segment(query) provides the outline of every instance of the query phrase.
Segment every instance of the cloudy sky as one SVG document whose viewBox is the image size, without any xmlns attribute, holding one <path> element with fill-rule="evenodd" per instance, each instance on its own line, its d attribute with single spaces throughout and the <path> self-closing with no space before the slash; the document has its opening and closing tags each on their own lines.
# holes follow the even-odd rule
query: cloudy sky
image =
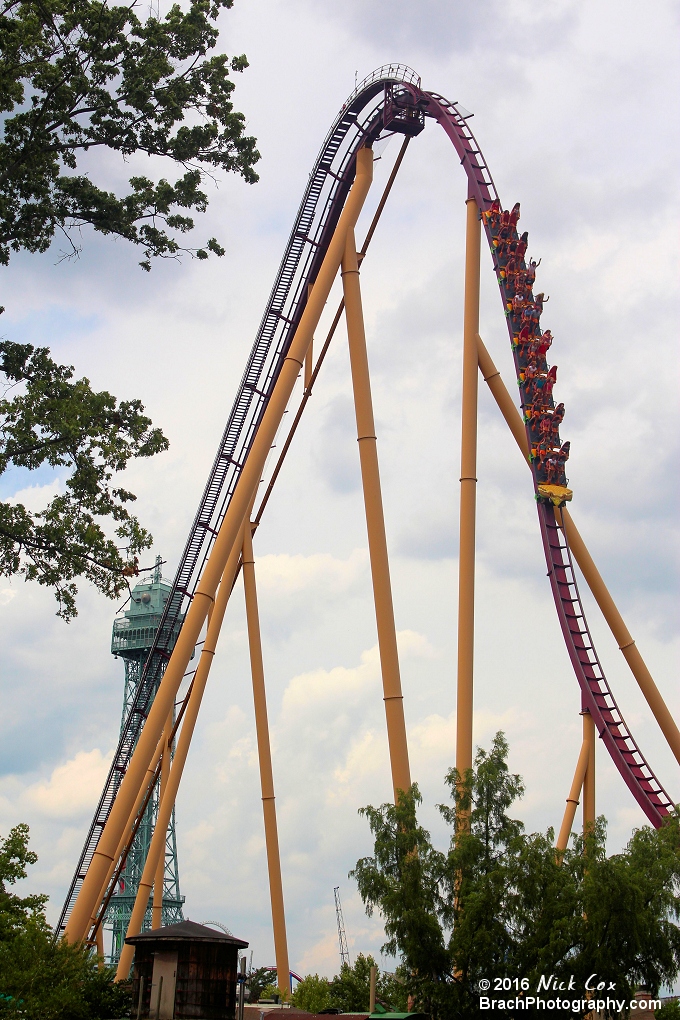
<svg viewBox="0 0 680 1020">
<path fill-rule="evenodd" d="M 340 5 L 308 0 L 241 0 L 221 18 L 220 48 L 251 60 L 234 93 L 262 154 L 258 185 L 222 179 L 196 232 L 198 244 L 215 234 L 228 251 L 221 261 L 157 265 L 149 277 L 138 268 L 139 254 L 123 243 L 84 233 L 81 261 L 58 263 L 59 245 L 43 257 L 19 255 L 3 273 L 4 337 L 51 346 L 56 358 L 123 399 L 138 395 L 171 440 L 170 452 L 126 472 L 142 518 L 173 573 L 311 166 L 328 127 L 354 84 L 381 64 L 400 60 L 418 70 L 424 86 L 466 106 L 505 205 L 520 199 L 532 256 L 542 259 L 538 288 L 551 296 L 543 320 L 554 331 L 559 397 L 568 408 L 562 435 L 573 443 L 569 471 L 574 517 L 672 711 L 680 713 L 677 683 L 677 293 L 677 7 L 667 0 L 641 6 L 631 0 L 463 2 L 459 0 L 350 0 Z M 255 543 L 291 958 L 294 969 L 332 974 L 339 968 L 332 887 L 340 885 L 351 953 L 380 951 L 380 919 L 367 919 L 348 871 L 372 846 L 358 807 L 390 798 L 390 781 L 345 335 L 340 329 Z M 408 153 L 362 275 L 412 769 L 424 795 L 423 818 L 442 848 L 448 837 L 434 806 L 445 797 L 443 775 L 455 757 L 455 662 L 464 176 L 445 134 L 430 122 Z M 123 667 L 108 651 L 115 606 L 85 587 L 77 620 L 68 626 L 55 618 L 53 596 L 38 587 L 4 579 L 0 584 L 1 675 L 0 832 L 27 820 L 40 860 L 26 885 L 51 894 L 49 917 L 58 915 L 118 734 Z M 485 746 L 500 727 L 511 741 L 511 767 L 524 775 L 528 792 L 516 811 L 531 831 L 559 824 L 580 744 L 579 696 L 550 599 L 529 476 L 488 394 L 480 394 L 479 499 L 475 740 Z M 177 805 L 180 870 L 187 917 L 222 922 L 251 943 L 256 966 L 273 962 L 253 715 L 241 587 L 236 585 Z M 680 798 L 680 775 L 605 625 L 593 610 L 590 626 L 620 705 L 648 759 L 671 794 Z M 609 819 L 610 848 L 617 851 L 644 817 L 599 747 L 597 806 Z M 510 386 L 512 365 L 489 257 L 484 253 L 482 335 Z M 61 477 L 10 472 L 0 480 L 0 493 L 39 508 L 64 483 Z M 97 172 L 112 188 L 124 181 L 130 167 L 102 157 Z M 398 149 L 393 141 L 378 163 L 369 216 Z"/>
</svg>

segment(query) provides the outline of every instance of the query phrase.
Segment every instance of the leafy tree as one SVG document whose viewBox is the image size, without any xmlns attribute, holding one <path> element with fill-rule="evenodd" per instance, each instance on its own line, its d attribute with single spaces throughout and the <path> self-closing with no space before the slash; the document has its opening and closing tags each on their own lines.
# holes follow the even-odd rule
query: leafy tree
<svg viewBox="0 0 680 1020">
<path fill-rule="evenodd" d="M 28 849 L 29 829 L 25 823 L 21 823 L 12 829 L 6 839 L 0 842 L 0 942 L 6 942 L 25 928 L 29 921 L 40 916 L 47 901 L 47 895 L 33 895 L 22 898 L 7 889 L 8 885 L 13 885 L 19 880 L 27 877 L 27 866 L 37 862 L 37 855 Z"/>
<path fill-rule="evenodd" d="M 585 840 L 577 835 L 563 855 L 555 855 L 553 832 L 526 835 L 522 823 L 507 814 L 516 798 L 524 793 L 521 778 L 507 770 L 507 741 L 498 733 L 489 752 L 478 750 L 474 770 L 464 777 L 451 769 L 446 778 L 454 805 L 440 805 L 441 813 L 453 830 L 448 852 L 436 851 L 415 817 L 420 797 L 415 787 L 397 804 L 365 809 L 375 840 L 374 856 L 358 861 L 354 874 L 368 911 L 379 908 L 388 939 L 384 950 L 403 959 L 406 971 L 406 986 L 418 1005 L 435 1017 L 472 1017 L 483 1014 L 479 1006 L 480 981 L 506 977 L 526 981 L 532 995 L 537 992 L 541 975 L 551 975 L 566 988 L 572 980 L 571 998 L 584 997 L 585 982 L 593 972 L 615 985 L 617 999 L 630 1000 L 640 984 L 657 994 L 661 984 L 671 984 L 680 971 L 680 932 L 675 922 L 680 916 L 680 815 L 674 814 L 660 830 L 636 829 L 623 853 L 607 858 L 605 851 L 606 824 L 602 817 Z M 456 810 L 469 813 L 469 827 L 456 829 Z M 519 1008 L 516 1016 L 532 1016 L 531 1009 Z"/>
<path fill-rule="evenodd" d="M 422 800 L 416 783 L 395 804 L 385 804 L 378 808 L 368 806 L 359 812 L 367 817 L 374 837 L 374 857 L 360 860 L 351 874 L 356 879 L 369 916 L 375 907 L 379 909 L 384 923 L 387 940 L 383 948 L 386 955 L 403 957 L 409 971 L 408 990 L 420 999 L 428 1001 L 439 997 L 437 989 L 440 984 L 446 985 L 450 964 L 450 956 L 440 918 L 442 906 L 440 882 L 444 867 L 445 857 L 432 847 L 429 833 L 417 823 L 416 808 Z"/>
<path fill-rule="evenodd" d="M 340 973 L 334 977 L 330 983 L 330 1005 L 339 1009 L 343 1012 L 366 1012 L 370 1004 L 370 968 L 377 965 L 373 957 L 359 953 L 353 966 L 343 963 Z M 406 1009 L 407 995 L 404 985 L 392 975 L 381 973 L 378 967 L 376 987 L 376 1002 L 382 1002 L 392 1008 Z"/>
<path fill-rule="evenodd" d="M 249 1002 L 256 1003 L 263 995 L 265 989 L 270 985 L 273 971 L 271 967 L 262 967 L 251 971 L 248 977 L 248 984 Z"/>
<path fill-rule="evenodd" d="M 331 1007 L 330 990 L 330 983 L 327 978 L 321 977 L 317 974 L 305 976 L 298 984 L 291 998 L 291 1002 L 294 1007 L 312 1013 L 316 1013 Z"/>
<path fill-rule="evenodd" d="M 275 982 L 271 982 L 263 988 L 259 998 L 265 1000 L 272 999 L 276 1002 L 287 1002 L 290 998 L 290 992 L 286 989 L 279 988 L 279 987 Z"/>
<path fill-rule="evenodd" d="M 353 966 L 343 963 L 339 974 L 334 977 L 330 984 L 330 996 L 332 1005 L 338 1008 L 343 1012 L 359 1012 L 368 1010 L 370 999 L 370 968 L 376 964 L 371 956 L 366 957 L 360 953 L 357 957 Z"/>
<path fill-rule="evenodd" d="M 654 1016 L 655 1020 L 680 1020 L 680 1003 L 676 1000 L 672 1000 L 663 1004 L 660 1010 L 654 1012 Z"/>
<path fill-rule="evenodd" d="M 137 572 L 136 554 L 151 545 L 152 538 L 127 508 L 135 494 L 112 484 L 113 473 L 123 470 L 131 458 L 148 457 L 167 448 L 167 439 L 152 424 L 139 400 L 119 402 L 110 393 L 93 391 L 87 378 L 73 381 L 74 368 L 54 363 L 46 349 L 2 341 L 0 345 L 0 369 L 8 388 L 19 386 L 19 392 L 0 400 L 0 475 L 10 466 L 35 469 L 43 465 L 69 470 L 64 491 L 55 496 L 43 512 L 33 513 L 20 503 L 0 503 L 0 574 L 11 576 L 18 573 L 54 588 L 60 614 L 66 621 L 76 616 L 76 578 L 83 576 L 109 597 L 115 597 L 127 586 L 129 576 Z M 118 542 L 107 536 L 102 524 L 112 521 Z"/>
<path fill-rule="evenodd" d="M 197 250 L 182 248 L 178 239 L 195 225 L 187 211 L 205 211 L 208 199 L 201 187 L 204 178 L 220 170 L 238 172 L 248 183 L 258 180 L 253 167 L 259 158 L 254 139 L 244 134 L 245 120 L 230 101 L 235 84 L 229 76 L 248 67 L 246 56 L 206 55 L 216 47 L 220 11 L 233 7 L 233 0 L 192 0 L 185 12 L 175 3 L 163 18 L 151 14 L 144 22 L 138 17 L 139 5 L 111 6 L 101 0 L 7 0 L 0 10 L 0 110 L 6 114 L 0 145 L 0 264 L 8 264 L 11 251 L 45 252 L 58 231 L 68 239 L 71 255 L 79 251 L 73 233 L 86 224 L 103 233 L 120 236 L 144 249 L 141 266 L 148 271 L 151 257 L 175 257 L 183 250 L 205 260 L 209 250 L 221 256 L 224 251 L 214 238 Z M 140 175 L 131 176 L 127 193 L 119 196 L 93 180 L 86 168 L 95 166 L 86 154 L 95 149 L 115 150 L 126 161 L 137 154 L 165 158 L 182 173 L 173 183 Z"/>
<path fill-rule="evenodd" d="M 291 998 L 292 1006 L 310 1012 L 318 1012 L 328 1009 L 335 1009 L 341 1012 L 367 1012 L 370 1004 L 370 970 L 372 966 L 377 966 L 373 957 L 359 953 L 353 966 L 343 964 L 339 974 L 330 980 L 317 974 L 306 976 L 298 985 Z M 400 972 L 395 975 L 382 972 L 378 968 L 376 988 L 376 1002 L 381 1002 L 390 1009 L 407 1010 L 407 991 Z"/>
<path fill-rule="evenodd" d="M 40 895 L 21 898 L 6 889 L 27 875 L 26 866 L 36 862 L 37 856 L 28 849 L 29 829 L 24 823 L 12 829 L 5 840 L 0 840 L 0 1016 L 28 1020 L 104 1020 L 128 1015 L 131 1002 L 129 986 L 114 983 L 114 971 L 110 968 L 100 968 L 98 958 L 86 948 L 56 941 L 44 915 L 46 896 Z"/>
<path fill-rule="evenodd" d="M 8 0 L 0 9 L 0 252 L 0 265 L 8 264 L 12 251 L 46 252 L 57 234 L 66 237 L 71 255 L 79 253 L 78 234 L 83 225 L 127 240 L 143 249 L 142 267 L 149 271 L 152 257 L 178 257 L 183 250 L 200 259 L 225 253 L 215 237 L 197 250 L 181 246 L 181 238 L 195 226 L 190 211 L 204 212 L 208 202 L 202 183 L 220 171 L 235 172 L 251 183 L 257 180 L 255 139 L 245 134 L 245 118 L 232 104 L 233 75 L 248 67 L 245 56 L 209 55 L 218 42 L 217 19 L 234 0 L 191 0 L 185 11 L 175 3 L 165 15 L 139 20 L 137 3 L 114 7 L 101 0 Z M 134 495 L 110 482 L 132 457 L 147 457 L 167 448 L 167 439 L 150 423 L 139 400 L 119 402 L 109 393 L 92 391 L 87 378 L 73 382 L 73 368 L 54 363 L 47 349 L 0 342 L 0 371 L 6 385 L 0 404 L 0 474 L 12 465 L 33 470 L 44 465 L 69 469 L 66 489 L 39 515 L 20 504 L 0 503 L 0 575 L 20 574 L 55 588 L 60 616 L 69 621 L 75 614 L 76 577 L 85 577 L 111 598 L 118 595 L 136 569 L 136 554 L 151 545 L 151 538 L 127 508 Z M 91 155 L 98 150 L 116 152 L 124 162 L 145 153 L 157 167 L 164 162 L 179 174 L 174 183 L 137 174 L 122 195 L 108 190 Z M 106 521 L 113 522 L 117 543 L 103 531 Z M 7 393 L 18 385 L 21 391 L 10 398 Z"/>
</svg>

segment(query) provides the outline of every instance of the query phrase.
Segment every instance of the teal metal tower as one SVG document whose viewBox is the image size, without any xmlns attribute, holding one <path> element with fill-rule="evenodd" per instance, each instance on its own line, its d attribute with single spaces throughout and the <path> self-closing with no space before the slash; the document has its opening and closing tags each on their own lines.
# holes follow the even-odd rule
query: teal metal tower
<svg viewBox="0 0 680 1020">
<path fill-rule="evenodd" d="M 134 704 L 144 665 L 171 591 L 171 584 L 161 577 L 162 558 L 158 556 L 151 580 L 138 583 L 132 591 L 130 608 L 113 623 L 111 653 L 125 661 L 125 684 L 121 728 L 122 732 Z M 111 936 L 110 963 L 117 963 L 124 941 L 154 829 L 158 807 L 158 793 L 157 788 L 147 807 L 116 889 L 110 901 L 105 917 L 104 928 Z M 174 807 L 166 838 L 162 925 L 170 925 L 183 921 L 182 907 L 184 900 L 180 893 L 175 828 Z M 151 928 L 151 902 L 145 916 L 142 931 Z M 174 628 L 176 638 L 181 622 L 181 617 Z"/>
</svg>

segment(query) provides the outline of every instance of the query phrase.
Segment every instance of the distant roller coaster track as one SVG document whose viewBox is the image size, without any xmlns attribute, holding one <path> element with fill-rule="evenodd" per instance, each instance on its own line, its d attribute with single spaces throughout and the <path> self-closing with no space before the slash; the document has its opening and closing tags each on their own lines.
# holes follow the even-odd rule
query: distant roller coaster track
<svg viewBox="0 0 680 1020">
<path fill-rule="evenodd" d="M 334 121 L 311 172 L 295 221 L 179 564 L 162 621 L 147 660 L 136 699 L 121 737 L 61 914 L 58 931 L 64 929 L 164 671 L 180 623 L 192 599 L 306 303 L 309 288 L 319 270 L 354 177 L 356 152 L 390 132 L 390 116 L 400 109 L 410 118 L 415 137 L 429 118 L 438 122 L 451 140 L 467 176 L 469 195 L 484 213 L 499 199 L 490 171 L 468 123 L 470 113 L 436 93 L 423 91 L 417 74 L 403 65 L 389 65 L 374 72 L 355 89 Z M 552 592 L 565 642 L 581 690 L 583 706 L 591 713 L 595 726 L 621 776 L 651 823 L 658 828 L 674 804 L 653 773 L 618 708 L 597 655 L 583 609 L 564 529 L 558 525 L 551 503 L 537 499 L 540 527 Z M 493 260 L 505 311 L 508 302 L 498 258 Z M 488 217 L 484 217 L 485 230 L 493 252 L 493 237 Z M 516 373 L 520 373 L 517 348 L 513 346 Z M 538 483 L 535 463 L 532 468 L 537 497 Z M 514 329 L 507 318 L 511 341 Z"/>
</svg>

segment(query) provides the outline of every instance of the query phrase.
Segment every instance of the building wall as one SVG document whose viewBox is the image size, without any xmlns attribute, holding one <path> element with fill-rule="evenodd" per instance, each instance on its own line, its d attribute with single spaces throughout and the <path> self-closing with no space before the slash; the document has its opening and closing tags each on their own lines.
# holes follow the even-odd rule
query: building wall
<svg viewBox="0 0 680 1020">
<path fill-rule="evenodd" d="M 174 1020 L 235 1020 L 236 1011 L 237 963 L 238 951 L 236 946 L 217 943 L 150 941 L 137 944 L 135 951 L 133 985 L 133 1015 L 137 1014 L 142 976 L 144 980 L 140 1017 L 155 1017 L 156 1001 L 152 993 L 152 979 L 156 980 L 161 971 L 153 967 L 157 956 L 177 953 L 174 1006 Z"/>
<path fill-rule="evenodd" d="M 175 1007 L 175 1020 L 195 1020 L 199 1018 L 206 1020 L 234 1020 L 236 1005 L 237 947 L 227 945 L 194 943 L 182 943 L 178 960 Z"/>
</svg>

